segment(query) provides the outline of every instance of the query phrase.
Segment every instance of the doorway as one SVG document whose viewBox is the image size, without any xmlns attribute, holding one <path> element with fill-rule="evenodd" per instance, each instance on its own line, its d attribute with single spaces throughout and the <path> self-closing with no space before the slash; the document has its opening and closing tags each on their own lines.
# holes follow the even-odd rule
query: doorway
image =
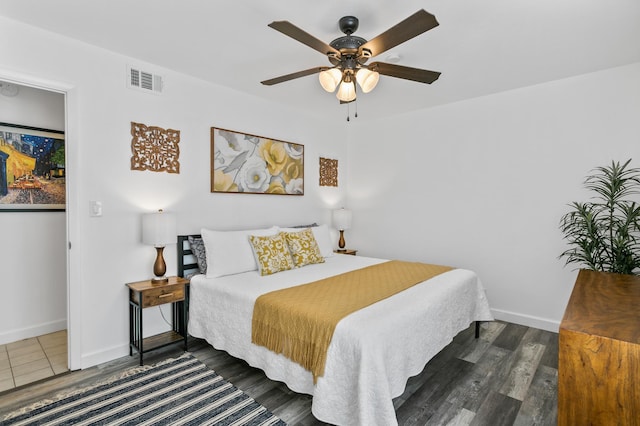
<svg viewBox="0 0 640 426">
<path fill-rule="evenodd" d="M 6 300 L 12 301 L 0 315 L 0 391 L 7 387 L 8 371 L 14 387 L 66 371 L 71 365 L 69 347 L 71 336 L 69 252 L 67 248 L 69 239 L 69 185 L 64 181 L 64 209 L 3 209 L 0 213 L 0 227 L 3 241 L 0 256 L 3 260 L 3 281 L 11 284 L 2 290 L 8 293 Z M 63 151 L 68 157 L 67 118 L 66 110 L 67 98 L 67 87 L 4 75 L 0 70 L 0 122 L 31 128 L 51 129 L 63 133 L 66 144 Z M 16 143 L 15 138 L 10 143 L 0 140 L 5 146 L 0 148 L 4 153 L 6 170 L 8 153 L 13 154 L 11 175 L 5 170 L 4 181 L 14 189 L 38 201 L 37 193 L 47 184 L 59 183 L 66 178 L 60 169 L 42 171 L 41 161 L 33 151 L 38 147 L 34 139 Z M 0 195 L 0 204 L 8 193 Z"/>
</svg>

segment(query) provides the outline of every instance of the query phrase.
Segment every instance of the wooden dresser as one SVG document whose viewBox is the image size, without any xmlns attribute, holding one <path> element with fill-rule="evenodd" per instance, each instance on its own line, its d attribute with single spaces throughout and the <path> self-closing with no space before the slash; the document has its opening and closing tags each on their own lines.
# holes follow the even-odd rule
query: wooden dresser
<svg viewBox="0 0 640 426">
<path fill-rule="evenodd" d="M 561 325 L 559 335 L 558 400 L 558 425 L 640 425 L 640 277 L 584 270 L 580 270 Z"/>
</svg>

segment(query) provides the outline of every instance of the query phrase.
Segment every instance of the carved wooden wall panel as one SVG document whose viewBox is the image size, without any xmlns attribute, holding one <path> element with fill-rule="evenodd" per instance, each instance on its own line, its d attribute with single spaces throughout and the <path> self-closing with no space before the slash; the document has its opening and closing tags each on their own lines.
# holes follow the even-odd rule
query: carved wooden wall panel
<svg viewBox="0 0 640 426">
<path fill-rule="evenodd" d="M 132 151 L 131 164 L 131 170 L 148 170 L 157 172 L 180 173 L 179 152 L 180 131 L 171 129 L 166 130 L 159 127 L 149 126 L 139 123 L 131 122 L 131 132 L 132 138 L 131 147 Z"/>
<path fill-rule="evenodd" d="M 338 160 L 334 159 L 329 159 L 320 157 L 320 186 L 338 186 Z"/>
</svg>

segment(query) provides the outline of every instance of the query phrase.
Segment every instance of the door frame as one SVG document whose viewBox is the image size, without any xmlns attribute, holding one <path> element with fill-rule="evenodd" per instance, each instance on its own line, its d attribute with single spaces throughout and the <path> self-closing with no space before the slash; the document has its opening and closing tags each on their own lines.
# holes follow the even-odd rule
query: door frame
<svg viewBox="0 0 640 426">
<path fill-rule="evenodd" d="M 60 93 L 64 96 L 65 129 L 66 207 L 65 211 L 66 221 L 66 238 L 67 254 L 66 259 L 67 283 L 67 340 L 68 366 L 69 370 L 77 370 L 82 368 L 82 334 L 81 327 L 82 323 L 80 275 L 80 262 L 79 255 L 81 251 L 78 228 L 78 182 L 75 177 L 78 170 L 78 160 L 77 122 L 74 111 L 77 111 L 77 94 L 74 86 L 61 82 L 44 79 L 34 76 L 0 69 L 0 79 L 8 82 L 43 90 Z"/>
</svg>

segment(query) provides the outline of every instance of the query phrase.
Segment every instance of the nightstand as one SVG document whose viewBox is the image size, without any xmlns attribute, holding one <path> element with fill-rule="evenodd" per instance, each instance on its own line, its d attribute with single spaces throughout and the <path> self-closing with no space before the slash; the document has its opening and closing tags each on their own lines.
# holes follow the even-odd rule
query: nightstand
<svg viewBox="0 0 640 426">
<path fill-rule="evenodd" d="M 126 284 L 129 289 L 129 305 L 130 357 L 134 349 L 139 353 L 140 365 L 143 365 L 143 354 L 152 350 L 172 344 L 183 342 L 185 351 L 188 349 L 187 339 L 188 335 L 187 329 L 189 298 L 189 280 L 179 277 L 170 277 L 167 284 L 152 284 L 151 280 L 140 281 Z M 145 308 L 167 304 L 172 303 L 172 330 L 167 332 L 152 336 L 143 338 L 143 309 Z"/>
<path fill-rule="evenodd" d="M 355 256 L 357 252 L 357 250 L 351 249 L 346 249 L 342 251 L 338 250 L 334 250 L 334 253 L 340 254 L 351 255 Z"/>
</svg>

